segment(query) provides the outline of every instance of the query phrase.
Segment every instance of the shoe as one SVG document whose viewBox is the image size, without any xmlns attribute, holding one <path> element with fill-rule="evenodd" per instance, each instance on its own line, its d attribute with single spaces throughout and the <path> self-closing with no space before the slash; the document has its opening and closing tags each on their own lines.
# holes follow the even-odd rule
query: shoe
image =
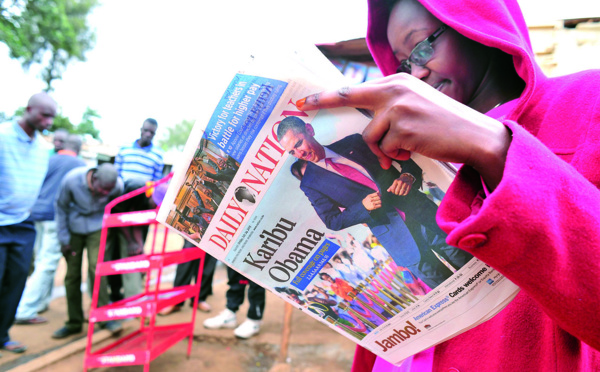
<svg viewBox="0 0 600 372">
<path fill-rule="evenodd" d="M 70 329 L 66 327 L 62 327 L 53 333 L 51 337 L 55 339 L 62 339 L 72 335 L 77 334 L 81 332 L 81 330 L 75 331 Z"/>
<path fill-rule="evenodd" d="M 210 329 L 231 328 L 235 328 L 237 324 L 236 316 L 235 313 L 228 309 L 224 309 L 223 311 L 216 316 L 205 320 L 203 324 L 205 328 Z"/>
<path fill-rule="evenodd" d="M 22 353 L 26 351 L 27 350 L 27 346 L 17 341 L 7 341 L 2 347 L 2 349 L 10 352 L 17 353 Z"/>
<path fill-rule="evenodd" d="M 201 302 L 199 302 L 198 305 L 197 309 L 202 312 L 208 313 L 209 312 L 213 309 L 212 308 L 207 302 L 203 301 Z"/>
<path fill-rule="evenodd" d="M 34 325 L 46 323 L 49 321 L 46 318 L 38 316 L 36 316 L 36 317 L 28 319 L 15 319 L 14 324 L 19 325 Z"/>
<path fill-rule="evenodd" d="M 181 311 L 182 306 L 178 305 L 174 305 L 176 306 L 169 306 L 162 309 L 158 314 L 159 315 L 164 316 L 177 312 Z"/>
<path fill-rule="evenodd" d="M 101 328 L 107 330 L 113 335 L 119 334 L 123 329 L 121 322 L 112 320 L 106 322 L 101 325 Z"/>
<path fill-rule="evenodd" d="M 260 329 L 261 321 L 259 320 L 246 319 L 241 325 L 234 330 L 234 335 L 239 338 L 243 339 L 247 339 L 259 333 Z"/>
</svg>

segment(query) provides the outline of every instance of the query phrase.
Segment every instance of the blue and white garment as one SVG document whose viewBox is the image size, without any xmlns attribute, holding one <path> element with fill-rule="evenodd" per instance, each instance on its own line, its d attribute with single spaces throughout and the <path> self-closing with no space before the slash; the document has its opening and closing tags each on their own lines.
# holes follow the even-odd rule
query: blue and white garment
<svg viewBox="0 0 600 372">
<path fill-rule="evenodd" d="M 28 217 L 39 193 L 47 171 L 49 155 L 48 147 L 36 130 L 32 139 L 16 122 L 0 123 L 0 226 L 7 226 L 22 222 Z"/>
<path fill-rule="evenodd" d="M 143 179 L 149 181 L 155 181 L 161 179 L 164 165 L 163 154 L 161 150 L 156 148 L 151 144 L 145 147 L 140 147 L 137 140 L 130 146 L 125 146 L 121 148 L 115 159 L 115 165 L 120 176 L 125 181 L 134 178 Z"/>
</svg>

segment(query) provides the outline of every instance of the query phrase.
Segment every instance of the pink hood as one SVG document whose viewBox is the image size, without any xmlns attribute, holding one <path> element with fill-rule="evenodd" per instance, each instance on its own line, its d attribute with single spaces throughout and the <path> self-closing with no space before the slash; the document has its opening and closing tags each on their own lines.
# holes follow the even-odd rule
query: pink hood
<svg viewBox="0 0 600 372">
<path fill-rule="evenodd" d="M 536 87 L 536 83 L 545 78 L 535 61 L 528 34 L 528 29 L 516 0 L 495 0 L 491 1 L 469 0 L 458 2 L 454 0 L 419 0 L 419 2 L 437 18 L 464 36 L 487 46 L 497 48 L 513 56 L 514 65 L 518 74 L 526 83 L 526 87 L 518 104 L 509 118 L 515 118 L 526 104 Z M 389 15 L 387 0 L 369 0 L 369 13 L 367 37 L 367 43 L 376 63 L 384 75 L 390 75 L 395 73 L 399 63 L 393 54 L 387 38 L 387 26 Z"/>
</svg>

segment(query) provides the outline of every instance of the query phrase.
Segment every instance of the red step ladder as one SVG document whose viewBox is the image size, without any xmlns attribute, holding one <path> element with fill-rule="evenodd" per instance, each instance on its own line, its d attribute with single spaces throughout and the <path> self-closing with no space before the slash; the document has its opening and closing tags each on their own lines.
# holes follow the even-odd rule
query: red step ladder
<svg viewBox="0 0 600 372">
<path fill-rule="evenodd" d="M 111 213 L 112 209 L 121 202 L 146 192 L 150 188 L 166 182 L 172 177 L 172 173 L 166 177 L 152 184 L 130 192 L 115 199 L 106 206 L 102 225 L 99 255 L 95 275 L 94 287 L 88 327 L 87 344 L 84 361 L 84 372 L 91 368 L 136 365 L 144 365 L 144 372 L 149 371 L 150 362 L 179 341 L 188 338 L 187 356 L 190 356 L 193 338 L 193 333 L 205 254 L 202 250 L 195 248 L 170 252 L 166 252 L 168 229 L 164 229 L 164 236 L 160 250 L 157 246 L 158 223 L 155 218 L 159 209 L 122 213 Z M 150 254 L 143 254 L 114 261 L 104 262 L 108 228 L 141 225 L 153 225 L 153 229 L 151 250 Z M 146 272 L 145 290 L 138 295 L 99 308 L 97 307 L 101 276 L 132 273 L 134 272 Z M 92 350 L 94 328 L 95 322 L 124 319 L 133 317 L 141 318 L 139 329 L 97 350 Z M 196 284 L 164 289 L 160 289 L 161 276 L 164 267 L 189 261 L 201 259 Z M 174 305 L 195 296 L 190 322 L 161 326 L 156 325 L 156 315 L 163 308 Z M 151 286 L 151 275 L 156 272 L 156 284 Z"/>
</svg>

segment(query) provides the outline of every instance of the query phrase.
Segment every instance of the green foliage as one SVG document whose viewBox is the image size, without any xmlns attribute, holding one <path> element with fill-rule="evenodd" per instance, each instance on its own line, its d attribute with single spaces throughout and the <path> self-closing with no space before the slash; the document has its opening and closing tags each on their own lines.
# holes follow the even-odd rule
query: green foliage
<svg viewBox="0 0 600 372">
<path fill-rule="evenodd" d="M 78 125 L 76 129 L 76 133 L 81 134 L 90 134 L 94 139 L 99 139 L 100 131 L 95 128 L 93 120 L 95 118 L 101 118 L 101 116 L 94 110 L 88 107 L 87 107 L 82 117 L 82 121 Z"/>
<path fill-rule="evenodd" d="M 21 117 L 25 111 L 25 107 L 21 107 L 16 110 L 14 114 L 11 115 L 3 112 L 0 112 L 0 123 L 15 120 Z"/>
<path fill-rule="evenodd" d="M 26 107 L 20 107 L 14 111 L 16 112 L 14 113 L 13 118 L 18 118 L 24 115 Z"/>
<path fill-rule="evenodd" d="M 60 79 L 69 61 L 74 59 L 85 61 L 85 52 L 92 48 L 95 41 L 95 34 L 89 27 L 87 23 L 87 15 L 98 4 L 98 0 L 0 0 L 0 41 L 5 43 L 9 48 L 11 58 L 17 59 L 22 65 L 24 69 L 28 69 L 33 63 L 44 64 L 41 78 L 47 83 L 46 91 L 52 91 L 52 80 Z"/>
<path fill-rule="evenodd" d="M 54 132 L 58 129 L 64 129 L 68 131 L 70 133 L 75 133 L 75 125 L 71 123 L 71 122 L 68 117 L 64 116 L 60 113 L 55 116 L 53 124 L 50 130 L 50 131 Z"/>
<path fill-rule="evenodd" d="M 158 141 L 158 145 L 164 150 L 175 149 L 179 150 L 183 150 L 186 142 L 193 127 L 194 123 L 193 121 L 183 120 L 182 122 L 177 124 L 173 127 L 167 129 L 167 135 L 163 136 L 164 138 Z"/>
<path fill-rule="evenodd" d="M 87 134 L 91 135 L 94 139 L 99 139 L 100 131 L 94 126 L 94 119 L 101 118 L 97 111 L 87 107 L 83 115 L 80 123 L 76 125 L 72 123 L 68 117 L 62 115 L 60 112 L 55 116 L 53 124 L 50 130 L 52 133 L 58 129 L 64 129 L 71 133 L 84 135 Z M 12 116 L 4 113 L 0 111 L 0 123 L 22 117 L 25 111 L 25 107 L 19 107 Z"/>
</svg>

